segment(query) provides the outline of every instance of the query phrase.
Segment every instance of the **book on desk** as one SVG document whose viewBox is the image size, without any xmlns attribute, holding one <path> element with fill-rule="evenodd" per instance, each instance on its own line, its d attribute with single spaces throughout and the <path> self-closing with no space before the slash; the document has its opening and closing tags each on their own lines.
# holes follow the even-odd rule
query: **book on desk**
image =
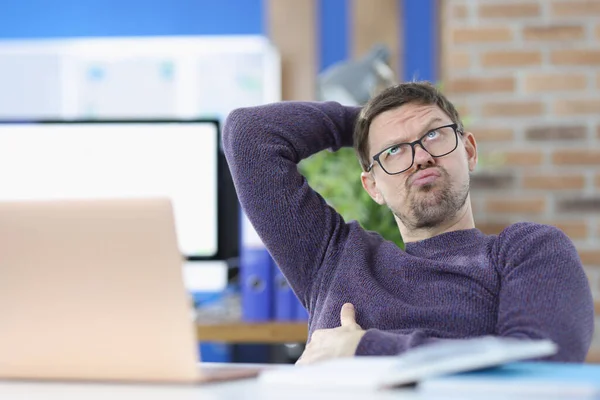
<svg viewBox="0 0 600 400">
<path fill-rule="evenodd" d="M 426 379 L 419 383 L 418 388 L 420 392 L 433 395 L 451 393 L 462 398 L 466 396 L 479 396 L 490 393 L 507 396 L 534 396 L 544 398 L 600 398 L 600 365 L 551 362 L 516 362 L 494 368 Z"/>
</svg>

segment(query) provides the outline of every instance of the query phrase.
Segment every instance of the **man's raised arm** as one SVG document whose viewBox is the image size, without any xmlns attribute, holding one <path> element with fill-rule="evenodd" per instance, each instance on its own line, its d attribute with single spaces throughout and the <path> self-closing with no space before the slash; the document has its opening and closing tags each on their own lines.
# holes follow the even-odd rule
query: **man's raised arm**
<svg viewBox="0 0 600 400">
<path fill-rule="evenodd" d="M 552 359 L 561 361 L 580 362 L 584 360 L 591 344 L 594 328 L 594 306 L 590 287 L 575 246 L 567 236 L 557 228 L 545 225 L 515 224 L 500 235 L 502 245 L 497 249 L 502 281 L 499 297 L 498 322 L 497 327 L 498 335 L 520 338 L 551 339 L 558 345 L 559 351 Z"/>
<path fill-rule="evenodd" d="M 360 110 L 356 107 L 346 107 L 334 102 L 282 102 L 261 106 L 234 110 L 225 121 L 223 137 L 225 153 L 242 207 L 260 237 L 300 298 L 304 299 L 312 278 L 326 256 L 330 244 L 344 235 L 344 224 L 341 217 L 314 191 L 309 187 L 306 180 L 298 171 L 297 164 L 302 160 L 320 151 L 327 149 L 336 150 L 344 146 L 351 146 L 354 123 Z"/>
</svg>

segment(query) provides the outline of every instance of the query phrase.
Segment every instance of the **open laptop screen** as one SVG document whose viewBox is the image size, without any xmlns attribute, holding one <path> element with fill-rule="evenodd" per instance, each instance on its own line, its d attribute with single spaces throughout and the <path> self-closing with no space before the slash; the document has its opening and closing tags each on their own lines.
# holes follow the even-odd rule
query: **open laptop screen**
<svg viewBox="0 0 600 400">
<path fill-rule="evenodd" d="M 189 257 L 214 257 L 218 251 L 218 231 L 219 129 L 217 121 L 48 121 L 21 123 L 0 121 L 0 201 L 27 199 L 55 199 L 169 197 L 173 204 L 181 254 Z"/>
</svg>

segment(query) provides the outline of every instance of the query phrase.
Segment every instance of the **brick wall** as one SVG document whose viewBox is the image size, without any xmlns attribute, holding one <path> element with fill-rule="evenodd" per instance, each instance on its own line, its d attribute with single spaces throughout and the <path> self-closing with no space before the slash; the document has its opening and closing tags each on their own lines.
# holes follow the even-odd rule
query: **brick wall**
<svg viewBox="0 0 600 400">
<path fill-rule="evenodd" d="M 440 0 L 441 79 L 445 93 L 458 105 L 467 125 L 478 141 L 480 156 L 479 171 L 473 176 L 472 187 L 474 209 L 477 226 L 488 233 L 496 233 L 509 224 L 523 219 L 552 224 L 562 229 L 573 240 L 580 252 L 596 301 L 597 324 L 594 348 L 600 352 L 600 0 Z"/>
</svg>

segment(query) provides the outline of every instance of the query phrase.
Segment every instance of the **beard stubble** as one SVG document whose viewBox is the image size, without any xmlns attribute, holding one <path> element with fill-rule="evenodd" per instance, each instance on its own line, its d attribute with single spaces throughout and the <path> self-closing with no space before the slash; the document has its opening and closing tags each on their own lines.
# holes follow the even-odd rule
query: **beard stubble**
<svg viewBox="0 0 600 400">
<path fill-rule="evenodd" d="M 394 208 L 390 207 L 395 216 L 403 223 L 405 227 L 411 230 L 430 229 L 434 228 L 454 218 L 466 202 L 470 188 L 469 180 L 465 183 L 459 183 L 458 187 L 452 183 L 449 175 L 445 169 L 441 167 L 429 167 L 432 168 L 437 168 L 441 176 L 432 183 L 418 187 L 409 185 L 410 179 L 406 181 L 406 188 L 408 209 L 403 212 Z"/>
</svg>

